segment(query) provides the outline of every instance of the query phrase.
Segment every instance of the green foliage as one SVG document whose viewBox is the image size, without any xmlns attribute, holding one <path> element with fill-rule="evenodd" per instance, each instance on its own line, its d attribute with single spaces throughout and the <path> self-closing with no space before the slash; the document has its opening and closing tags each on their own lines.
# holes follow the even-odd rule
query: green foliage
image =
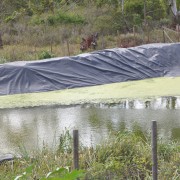
<svg viewBox="0 0 180 180">
<path fill-rule="evenodd" d="M 0 64 L 6 63 L 7 62 L 6 58 L 2 57 L 0 57 Z"/>
<path fill-rule="evenodd" d="M 166 3 L 168 3 L 161 0 L 147 0 L 146 5 L 146 15 L 149 16 L 150 16 L 154 19 L 158 19 L 158 20 L 165 17 L 166 15 L 166 10 L 167 6 Z M 136 13 L 134 14 L 138 14 L 142 17 L 140 18 L 144 18 L 144 0 L 129 0 L 125 5 L 124 7 L 126 15 Z"/>
<path fill-rule="evenodd" d="M 164 18 L 160 20 L 160 26 L 169 26 L 171 24 L 171 20 L 166 18 Z"/>
<path fill-rule="evenodd" d="M 39 179 L 43 180 L 47 180 L 45 179 L 52 180 L 76 180 L 78 178 L 84 177 L 84 171 L 82 170 L 76 170 L 70 171 L 68 167 L 63 167 L 61 168 L 57 168 L 53 171 L 48 173 L 45 177 L 42 177 Z M 32 165 L 28 167 L 27 167 L 25 171 L 26 172 L 24 172 L 20 175 L 16 176 L 14 180 L 25 179 L 29 179 L 27 178 L 32 176 L 32 172 L 34 168 L 34 166 Z"/>
<path fill-rule="evenodd" d="M 39 59 L 46 59 L 54 57 L 54 55 L 47 51 L 43 51 L 39 53 L 38 58 Z"/>
<path fill-rule="evenodd" d="M 99 32 L 99 44 L 98 49 L 103 48 L 110 48 L 122 45 L 116 34 L 126 33 L 133 33 L 134 26 L 138 37 L 128 37 L 128 44 L 133 46 L 142 44 L 142 38 L 144 43 L 149 38 L 148 42 L 163 42 L 162 35 L 157 35 L 152 38 L 147 37 L 155 28 L 160 28 L 163 26 L 170 26 L 172 23 L 172 17 L 168 13 L 168 5 L 167 0 L 146 0 L 147 4 L 146 11 L 146 22 L 148 27 L 144 28 L 144 0 L 124 0 L 124 12 L 122 12 L 122 5 L 120 0 L 98 0 L 92 1 L 86 0 L 82 1 L 66 0 L 18 0 L 14 1 L 8 0 L 0 1 L 0 22 L 4 48 L 0 56 L 9 61 L 51 58 L 55 54 L 58 56 L 63 56 L 67 55 L 65 41 L 69 40 L 69 49 L 71 56 L 80 53 L 79 49 L 81 38 L 89 35 L 94 32 Z M 52 54 L 48 52 L 38 52 L 50 46 L 54 48 L 51 48 Z M 113 42 L 106 41 L 106 36 L 110 35 L 115 37 Z M 177 4 L 179 7 L 180 0 L 178 0 Z M 25 47 L 30 48 L 24 51 Z M 175 38 L 176 42 L 179 38 Z M 18 44 L 21 48 L 17 47 Z M 37 46 L 39 49 L 37 52 Z"/>
<path fill-rule="evenodd" d="M 142 180 L 146 175 L 146 173 L 150 175 L 151 171 L 150 150 L 149 146 L 145 147 L 144 145 L 146 141 L 142 140 L 141 136 L 138 131 L 136 134 L 123 131 L 125 132 L 120 132 L 116 134 L 116 139 L 111 140 L 103 145 L 99 146 L 96 147 L 96 151 L 97 163 L 93 164 L 93 165 L 92 169 L 90 166 L 90 174 L 92 173 L 95 177 L 93 178 L 98 178 L 104 174 L 106 177 L 110 177 L 122 179 L 126 179 L 129 177 L 138 177 Z M 98 171 L 95 170 L 98 169 Z M 113 148 L 112 146 L 113 143 Z"/>
<path fill-rule="evenodd" d="M 107 34 L 116 30 L 118 29 L 114 27 L 115 25 L 113 22 L 113 18 L 112 16 L 108 14 L 104 14 L 104 15 L 97 17 L 96 22 L 94 23 L 96 30 L 97 31 L 101 33 L 105 33 Z"/>
<path fill-rule="evenodd" d="M 27 179 L 31 174 L 33 170 L 34 166 L 32 165 L 28 166 L 25 170 L 25 172 L 24 172 L 20 175 L 16 176 L 14 180 L 18 180 L 22 178 L 25 179 Z"/>
<path fill-rule="evenodd" d="M 134 14 L 132 15 L 133 17 L 133 24 L 137 26 L 140 26 L 142 23 L 142 19 L 140 15 L 141 14 Z"/>
<path fill-rule="evenodd" d="M 43 150 L 34 155 L 33 158 L 24 159 L 24 158 L 14 160 L 13 167 L 13 172 L 11 164 L 2 164 L 0 168 L 0 179 L 11 179 L 15 174 L 15 180 L 24 179 L 39 179 L 43 180 L 47 179 L 52 180 L 73 180 L 80 178 L 88 177 L 88 179 L 109 179 L 150 179 L 152 176 L 152 168 L 151 145 L 150 137 L 146 134 L 136 125 L 135 125 L 132 132 L 130 132 L 125 129 L 118 132 L 112 132 L 108 138 L 99 145 L 95 147 L 84 147 L 80 146 L 79 152 L 80 170 L 72 170 L 72 152 L 62 151 L 55 152 L 44 146 Z M 158 169 L 159 179 L 179 179 L 180 167 L 179 169 L 180 159 L 179 160 L 180 153 L 180 144 L 177 142 L 171 142 L 158 140 Z M 67 142 L 60 143 L 63 148 L 66 149 L 65 144 L 69 147 L 69 144 L 72 144 L 72 140 L 66 137 L 70 136 L 69 132 L 63 134 L 60 138 Z"/>
<path fill-rule="evenodd" d="M 81 16 L 77 15 L 66 14 L 64 13 L 58 12 L 60 13 L 58 13 L 55 15 L 51 15 L 47 17 L 47 21 L 49 25 L 60 24 L 81 24 L 85 23 L 85 21 Z"/>
<path fill-rule="evenodd" d="M 133 132 L 122 131 L 124 132 L 119 132 L 115 135 L 117 139 L 110 139 L 101 145 L 96 147 L 94 156 L 93 152 L 90 159 L 91 163 L 88 170 L 88 177 L 96 179 L 100 177 L 105 177 L 111 179 L 129 179 L 130 177 L 133 179 L 147 179 L 152 176 L 151 167 L 152 169 L 151 150 L 150 141 L 140 128 L 135 127 Z M 159 173 L 162 175 L 158 178 L 164 179 L 165 175 L 165 170 L 164 169 L 166 164 L 170 163 L 174 164 L 174 167 L 167 170 L 166 174 L 169 178 L 172 175 L 174 171 L 175 177 L 178 177 L 179 170 L 178 165 L 180 161 L 176 162 L 176 158 L 180 152 L 177 144 L 172 146 L 172 144 L 165 144 L 159 141 L 158 147 Z M 93 157 L 95 159 L 91 159 Z"/>
<path fill-rule="evenodd" d="M 20 18 L 22 19 L 24 18 L 25 23 L 31 22 L 30 25 L 36 25 L 40 26 L 45 24 L 46 25 L 55 26 L 72 24 L 75 25 L 82 25 L 85 32 L 87 29 L 96 30 L 108 34 L 112 34 L 117 32 L 117 30 L 121 32 L 132 31 L 132 26 L 143 26 L 144 16 L 144 0 L 132 0 L 124 1 L 124 14 L 122 11 L 122 2 L 118 0 L 100 0 L 90 1 L 86 0 L 82 1 L 64 0 L 39 0 L 41 1 L 33 0 L 26 1 L 24 0 L 19 0 L 11 2 L 10 0 L 5 1 L 6 6 L 3 6 L 3 10 L 5 17 L 6 22 L 18 22 Z M 151 18 L 151 22 L 156 21 L 156 22 L 162 19 L 167 18 L 167 14 L 168 4 L 166 0 L 146 0 L 146 16 Z M 87 6 L 93 8 L 92 13 L 89 9 L 85 9 Z M 152 23 L 148 23 L 153 26 L 155 25 Z"/>
<path fill-rule="evenodd" d="M 117 0 L 95 0 L 95 4 L 96 2 L 97 7 L 101 7 L 105 5 L 110 5 L 111 6 L 118 7 L 119 3 L 119 1 Z"/>
<path fill-rule="evenodd" d="M 59 140 L 59 144 L 57 152 L 60 153 L 71 153 L 72 151 L 72 147 L 73 139 L 71 135 L 70 134 L 69 130 L 65 130 L 60 136 Z"/>
<path fill-rule="evenodd" d="M 34 25 L 38 25 L 45 24 L 45 19 L 40 17 L 39 15 L 33 15 L 30 21 L 30 24 Z"/>
<path fill-rule="evenodd" d="M 5 22 L 8 22 L 6 23 L 11 22 L 15 22 L 16 19 L 20 17 L 21 14 L 19 12 L 15 11 L 12 13 L 12 14 L 6 17 Z"/>
<path fill-rule="evenodd" d="M 77 180 L 75 179 L 80 178 L 84 176 L 84 171 L 82 170 L 74 170 L 70 172 L 69 168 L 67 167 L 63 168 L 58 168 L 54 171 L 51 172 L 47 174 L 46 178 L 42 178 L 42 180 L 48 179 L 51 180 Z"/>
<path fill-rule="evenodd" d="M 177 0 L 177 7 L 180 12 L 180 0 Z"/>
<path fill-rule="evenodd" d="M 32 18 L 31 23 L 34 24 L 40 25 L 41 24 L 46 24 L 51 26 L 55 25 L 64 24 L 75 24 L 77 25 L 86 23 L 85 20 L 85 19 L 78 15 L 69 14 L 65 13 L 57 12 L 59 13 L 49 15 L 45 17 L 35 16 Z"/>
<path fill-rule="evenodd" d="M 140 18 L 143 18 L 143 11 L 144 5 L 142 0 L 132 0 L 128 1 L 128 3 L 125 3 L 124 8 L 125 14 L 128 15 L 130 11 L 131 13 L 132 14 L 138 14 L 142 17 Z"/>
</svg>

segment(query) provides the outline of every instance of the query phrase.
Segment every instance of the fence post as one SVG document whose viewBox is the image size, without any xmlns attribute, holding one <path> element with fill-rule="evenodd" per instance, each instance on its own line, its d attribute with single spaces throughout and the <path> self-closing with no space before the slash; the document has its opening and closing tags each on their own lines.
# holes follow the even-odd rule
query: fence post
<svg viewBox="0 0 180 180">
<path fill-rule="evenodd" d="M 138 45 L 136 43 L 136 36 L 135 27 L 133 25 L 133 32 L 134 42 L 134 46 Z"/>
<path fill-rule="evenodd" d="M 165 43 L 166 42 L 165 37 L 164 28 L 163 30 L 163 42 Z"/>
<path fill-rule="evenodd" d="M 69 41 L 67 40 L 66 42 L 67 46 L 68 56 L 70 56 L 70 50 Z"/>
<path fill-rule="evenodd" d="M 78 153 L 79 145 L 79 135 L 78 130 L 73 130 L 73 157 L 74 165 L 74 169 L 79 169 L 79 151 Z"/>
<path fill-rule="evenodd" d="M 105 49 L 104 37 L 104 33 L 102 33 L 102 39 L 101 46 L 102 44 L 102 49 Z"/>
<path fill-rule="evenodd" d="M 3 49 L 3 44 L 1 32 L 0 33 L 0 49 Z"/>
<path fill-rule="evenodd" d="M 53 42 L 52 44 L 53 41 L 51 37 L 50 46 L 50 51 L 52 55 L 53 49 Z"/>
<path fill-rule="evenodd" d="M 177 27 L 178 35 L 178 43 L 180 40 L 180 25 L 178 23 L 178 29 Z"/>
<path fill-rule="evenodd" d="M 152 170 L 153 180 L 157 180 L 158 178 L 158 174 L 157 167 L 158 169 L 157 154 L 157 123 L 154 119 L 152 122 Z"/>
</svg>

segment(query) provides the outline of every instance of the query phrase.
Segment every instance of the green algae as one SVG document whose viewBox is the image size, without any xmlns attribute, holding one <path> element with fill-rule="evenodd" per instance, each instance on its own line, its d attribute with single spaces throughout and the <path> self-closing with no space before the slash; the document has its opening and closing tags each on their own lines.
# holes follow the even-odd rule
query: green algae
<svg viewBox="0 0 180 180">
<path fill-rule="evenodd" d="M 40 106 L 63 105 L 73 105 L 89 103 L 91 104 L 98 103 L 117 103 L 125 99 L 144 99 L 157 97 L 168 96 L 180 96 L 180 77 L 164 77 L 162 78 L 156 78 L 136 81 L 132 81 L 102 85 L 87 87 L 54 91 L 37 93 L 21 94 L 12 95 L 0 96 L 0 109 L 8 108 L 31 107 Z"/>
</svg>

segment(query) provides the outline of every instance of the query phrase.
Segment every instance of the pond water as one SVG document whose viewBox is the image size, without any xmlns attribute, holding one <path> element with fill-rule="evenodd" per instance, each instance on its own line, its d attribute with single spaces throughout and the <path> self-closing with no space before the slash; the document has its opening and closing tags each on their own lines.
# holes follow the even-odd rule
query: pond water
<svg viewBox="0 0 180 180">
<path fill-rule="evenodd" d="M 180 140 L 180 97 L 169 97 L 167 98 L 160 98 L 144 102 L 136 100 L 137 101 L 125 101 L 118 104 L 104 105 L 100 104 L 96 105 L 88 105 L 69 107 L 40 107 L 32 108 L 10 109 L 0 110 L 0 153 L 17 153 L 21 144 L 28 150 L 31 150 L 42 147 L 44 143 L 50 146 L 48 147 L 53 147 L 58 144 L 58 138 L 67 128 L 71 132 L 75 129 L 79 129 L 80 139 L 83 144 L 88 146 L 100 143 L 108 134 L 112 130 L 119 130 L 123 128 L 132 129 L 135 124 L 141 127 L 143 131 L 150 132 L 151 128 L 151 120 L 157 120 L 158 126 L 158 135 L 163 138 L 169 139 L 173 138 L 174 139 Z"/>
</svg>

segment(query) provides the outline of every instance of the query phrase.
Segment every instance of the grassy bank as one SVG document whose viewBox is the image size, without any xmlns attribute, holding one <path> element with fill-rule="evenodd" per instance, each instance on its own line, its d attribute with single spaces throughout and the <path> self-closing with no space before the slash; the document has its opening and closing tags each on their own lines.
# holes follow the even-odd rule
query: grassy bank
<svg viewBox="0 0 180 180">
<path fill-rule="evenodd" d="M 91 103 L 95 104 L 98 103 L 117 103 L 125 99 L 145 99 L 153 97 L 168 96 L 180 96 L 180 77 L 170 78 L 172 77 L 166 77 L 162 78 L 158 78 L 142 80 L 137 81 L 133 81 L 118 83 L 109 84 L 96 86 L 79 88 L 62 90 L 56 91 L 37 93 L 25 94 L 10 95 L 4 96 L 0 96 L 0 109 L 7 108 L 30 107 L 40 106 L 61 105 L 71 105 Z"/>
<path fill-rule="evenodd" d="M 84 171 L 74 172 L 72 170 L 73 166 L 72 151 L 72 139 L 68 131 L 60 136 L 59 144 L 57 150 L 49 150 L 46 146 L 40 151 L 36 152 L 35 151 L 31 157 L 24 153 L 24 158 L 14 160 L 14 162 L 6 162 L 0 165 L 0 179 L 7 180 L 13 179 L 24 172 L 24 179 L 46 179 L 45 176 L 50 172 L 55 172 L 58 166 L 59 168 L 68 166 L 72 174 L 84 175 L 83 179 L 148 179 L 152 179 L 152 174 L 151 169 L 152 165 L 151 154 L 151 147 L 150 138 L 140 130 L 137 129 L 131 132 L 124 130 L 120 132 L 113 132 L 102 144 L 95 147 L 89 147 L 89 148 L 80 146 L 80 154 L 79 158 L 80 162 L 80 169 Z M 176 142 L 163 142 L 159 140 L 158 143 L 158 169 L 159 179 L 180 179 L 180 144 Z M 53 175 L 58 178 L 58 172 Z M 71 175 L 72 179 L 77 176 Z"/>
</svg>

